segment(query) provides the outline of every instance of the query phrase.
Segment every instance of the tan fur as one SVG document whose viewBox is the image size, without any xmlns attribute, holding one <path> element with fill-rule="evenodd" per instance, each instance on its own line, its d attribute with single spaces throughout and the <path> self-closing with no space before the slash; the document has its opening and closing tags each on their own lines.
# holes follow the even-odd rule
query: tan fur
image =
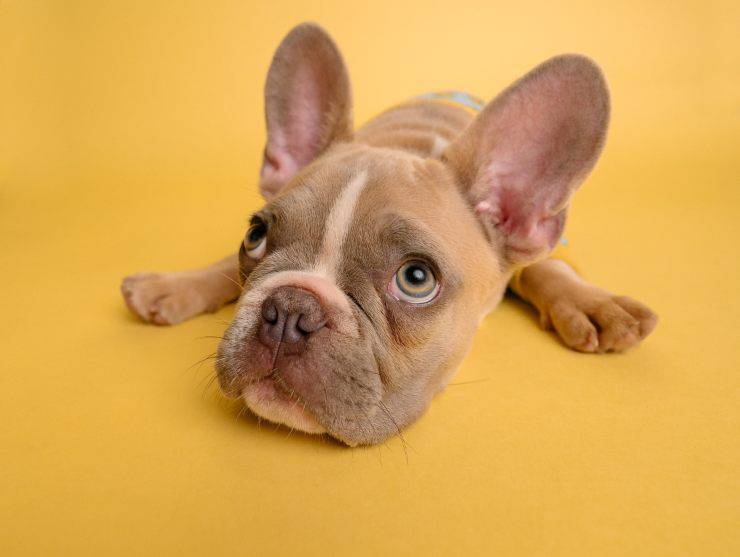
<svg viewBox="0 0 740 557">
<path fill-rule="evenodd" d="M 566 345 L 574 349 L 585 352 L 621 351 L 632 347 L 651 333 L 657 323 L 657 316 L 643 304 L 625 296 L 616 296 L 584 281 L 564 262 L 554 258 L 530 266 L 523 270 L 518 281 L 511 285 L 515 292 L 538 309 L 542 328 L 555 330 Z"/>
<path fill-rule="evenodd" d="M 468 111 L 458 107 L 426 100 L 419 100 L 404 104 L 384 112 L 367 123 L 356 132 L 355 141 L 369 145 L 398 149 L 413 153 L 423 157 L 439 156 L 434 152 L 440 138 L 450 143 L 470 124 L 473 118 Z"/>
<path fill-rule="evenodd" d="M 608 118 L 608 96 L 601 74 L 591 62 L 579 57 L 561 57 L 542 65 L 499 96 L 476 119 L 464 108 L 427 100 L 408 102 L 382 113 L 352 134 L 349 82 L 337 47 L 319 27 L 304 24 L 291 32 L 275 54 L 266 85 L 268 137 L 261 187 L 268 203 L 255 216 L 268 228 L 266 256 L 253 260 L 244 251 L 197 272 L 134 275 L 125 279 L 122 288 L 128 308 L 148 322 L 170 325 L 206 311 L 212 311 L 241 295 L 234 321 L 224 335 L 217 362 L 220 384 L 226 394 L 241 396 L 255 413 L 309 432 L 324 431 L 350 445 L 376 443 L 391 436 L 420 416 L 436 393 L 448 383 L 467 352 L 480 320 L 499 303 L 516 268 L 528 264 L 511 287 L 540 311 L 543 326 L 554 328 L 568 347 L 587 352 L 625 350 L 646 337 L 655 325 L 656 317 L 648 308 L 630 298 L 614 296 L 581 280 L 562 260 L 532 261 L 559 236 L 569 196 L 596 161 Z M 292 315 L 326 315 L 325 323 L 285 344 L 282 336 L 266 337 L 264 304 L 281 296 L 280 288 L 299 289 L 306 295 L 291 298 Z M 397 269 L 408 258 L 427 260 L 441 285 L 437 298 L 427 304 L 412 305 L 388 294 Z M 502 173 L 494 156 L 504 153 L 506 162 L 519 154 L 518 141 L 527 149 L 549 140 L 557 148 L 533 152 L 539 170 L 526 179 L 559 185 L 553 202 L 541 190 L 523 193 L 514 166 Z M 530 194 L 533 214 L 517 222 L 497 221 L 496 181 L 515 202 Z M 514 146 L 503 143 L 522 103 L 536 107 L 526 133 L 513 134 Z M 544 138 L 536 138 L 538 118 L 556 119 Z M 580 102 L 575 120 L 567 107 Z M 519 98 L 543 90 L 543 98 Z"/>
<path fill-rule="evenodd" d="M 131 311 L 145 321 L 159 325 L 172 325 L 203 313 L 216 311 L 225 304 L 233 301 L 239 296 L 241 289 L 238 279 L 238 260 L 236 254 L 225 258 L 205 268 L 187 271 L 158 273 L 143 272 L 127 277 L 122 282 L 121 289 L 125 302 Z"/>
</svg>

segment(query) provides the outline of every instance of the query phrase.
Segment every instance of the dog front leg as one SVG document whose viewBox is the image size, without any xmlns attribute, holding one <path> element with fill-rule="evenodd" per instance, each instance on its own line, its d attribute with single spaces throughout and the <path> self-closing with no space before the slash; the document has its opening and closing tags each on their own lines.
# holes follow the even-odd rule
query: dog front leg
<svg viewBox="0 0 740 557">
<path fill-rule="evenodd" d="M 238 255 L 233 254 L 203 269 L 176 272 L 154 273 L 140 273 L 123 278 L 121 289 L 126 304 L 131 311 L 145 321 L 159 325 L 172 325 L 206 312 L 214 312 L 224 305 L 238 298 L 241 288 L 238 277 Z"/>
<path fill-rule="evenodd" d="M 528 266 L 515 275 L 509 287 L 520 297 L 534 306 L 539 311 L 541 324 L 544 329 L 554 329 L 565 344 L 571 348 L 584 352 L 622 351 L 635 345 L 651 333 L 657 322 L 657 316 L 646 306 L 629 297 L 614 295 L 585 281 L 565 261 L 551 258 Z"/>
</svg>

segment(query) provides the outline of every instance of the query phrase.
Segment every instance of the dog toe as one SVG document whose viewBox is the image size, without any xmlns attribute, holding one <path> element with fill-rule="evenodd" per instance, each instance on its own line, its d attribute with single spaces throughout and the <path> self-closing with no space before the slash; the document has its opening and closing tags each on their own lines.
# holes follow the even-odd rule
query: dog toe
<svg viewBox="0 0 740 557">
<path fill-rule="evenodd" d="M 640 340 L 646 338 L 656 327 L 658 320 L 658 316 L 645 305 L 627 296 L 616 296 L 612 300 L 631 315 L 638 323 L 638 333 Z"/>
<path fill-rule="evenodd" d="M 196 277 L 186 273 L 140 273 L 125 278 L 122 283 L 121 290 L 125 303 L 133 313 L 146 322 L 164 326 L 177 324 L 191 317 L 208 310 L 207 304 L 200 290 L 201 286 Z"/>
<path fill-rule="evenodd" d="M 630 313 L 626 311 L 610 297 L 599 301 L 590 312 L 591 317 L 597 325 L 599 330 L 599 351 L 605 352 L 612 351 L 623 351 L 638 343 L 640 339 L 639 323 Z"/>
<path fill-rule="evenodd" d="M 566 291 L 556 300 L 548 305 L 546 312 L 548 321 L 552 323 L 555 330 L 566 345 L 581 352 L 621 352 L 634 346 L 650 334 L 657 324 L 657 316 L 644 305 L 628 297 L 612 295 L 599 289 L 592 288 L 569 293 Z"/>
<path fill-rule="evenodd" d="M 126 305 L 133 313 L 144 321 L 159 324 L 166 324 L 159 316 L 158 305 L 161 300 L 170 294 L 170 288 L 165 278 L 161 275 L 153 273 L 140 273 L 122 279 L 121 290 Z"/>
<path fill-rule="evenodd" d="M 198 301 L 191 296 L 188 296 L 186 292 L 178 291 L 165 296 L 159 299 L 155 302 L 150 310 L 151 314 L 151 322 L 158 325 L 175 325 L 200 312 Z"/>
<path fill-rule="evenodd" d="M 569 347 L 582 352 L 595 352 L 599 347 L 599 340 L 596 328 L 585 313 L 573 304 L 563 301 L 553 305 L 550 311 L 550 319 L 556 331 L 565 344 Z"/>
</svg>

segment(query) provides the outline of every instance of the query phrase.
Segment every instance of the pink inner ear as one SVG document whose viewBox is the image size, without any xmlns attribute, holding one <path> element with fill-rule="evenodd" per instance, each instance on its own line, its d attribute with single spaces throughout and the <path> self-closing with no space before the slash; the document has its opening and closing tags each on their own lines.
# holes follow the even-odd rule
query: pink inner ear
<svg viewBox="0 0 740 557">
<path fill-rule="evenodd" d="M 303 167 L 312 161 L 317 155 L 320 148 L 321 119 L 326 112 L 326 100 L 321 84 L 316 82 L 313 68 L 309 66 L 297 66 L 293 81 L 285 86 L 284 95 L 284 103 L 280 111 L 273 120 L 273 125 L 268 125 L 268 143 L 265 150 L 261 175 L 261 189 L 266 196 L 274 195 Z"/>
<path fill-rule="evenodd" d="M 260 174 L 260 188 L 261 192 L 265 198 L 269 198 L 275 195 L 301 168 L 287 152 L 283 151 L 274 152 L 268 144 L 263 156 L 263 162 Z"/>
<path fill-rule="evenodd" d="M 311 162 L 320 153 L 321 119 L 326 115 L 327 91 L 323 91 L 324 85 L 316 82 L 312 68 L 299 66 L 295 72 L 294 81 L 285 87 L 286 102 L 283 108 L 284 114 L 277 115 L 275 125 L 268 126 L 268 143 L 265 150 L 261 175 L 261 191 L 268 197 L 274 195 L 302 168 Z"/>
<path fill-rule="evenodd" d="M 282 129 L 275 130 L 270 135 L 271 148 L 276 151 L 283 150 L 284 154 L 291 158 L 298 169 L 310 163 L 317 155 L 321 147 L 322 123 L 328 112 L 328 107 L 331 92 L 327 90 L 327 84 L 316 77 L 321 75 L 321 68 L 307 64 L 297 66 L 287 94 L 287 117 L 282 119 Z"/>
<path fill-rule="evenodd" d="M 520 263 L 534 259 L 553 248 L 563 232 L 569 199 L 595 162 L 602 144 L 608 119 L 608 93 L 598 69 L 592 62 L 577 56 L 566 56 L 551 60 L 529 74 L 487 106 L 476 122 L 475 130 L 480 134 L 477 155 L 480 164 L 472 193 L 476 214 L 485 215 L 505 238 L 508 259 Z"/>
<path fill-rule="evenodd" d="M 567 188 L 559 188 L 555 186 L 545 186 L 539 190 L 526 187 L 522 184 L 516 185 L 521 177 L 498 173 L 491 168 L 487 182 L 492 185 L 488 198 L 475 205 L 475 213 L 485 217 L 505 235 L 508 254 L 514 260 L 536 259 L 544 251 L 553 248 L 563 231 L 566 216 Z"/>
<path fill-rule="evenodd" d="M 265 87 L 265 108 L 267 128 L 267 141 L 261 174 L 261 189 L 266 198 L 275 195 L 302 168 L 319 156 L 333 141 L 350 138 L 352 129 L 351 116 L 351 97 L 348 77 L 340 54 L 330 37 L 319 27 L 314 24 L 306 23 L 297 26 L 286 35 L 276 52 L 269 70 Z"/>
<path fill-rule="evenodd" d="M 494 160 L 483 173 L 483 179 L 488 188 L 488 198 L 475 206 L 476 213 L 487 213 L 492 223 L 507 237 L 507 247 L 515 259 L 535 258 L 544 251 L 553 248 L 563 231 L 568 200 L 578 183 L 579 165 L 575 164 L 569 151 L 574 145 L 567 132 L 569 127 L 551 122 L 545 117 L 534 125 L 539 129 L 529 129 L 520 123 L 516 132 L 510 129 L 506 143 L 491 148 L 490 157 Z M 558 113 L 556 108 L 550 114 Z"/>
</svg>

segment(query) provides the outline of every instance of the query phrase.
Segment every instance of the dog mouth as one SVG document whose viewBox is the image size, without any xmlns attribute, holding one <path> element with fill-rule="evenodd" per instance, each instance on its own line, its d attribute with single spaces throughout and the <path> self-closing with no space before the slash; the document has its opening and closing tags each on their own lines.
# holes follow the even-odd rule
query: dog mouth
<svg viewBox="0 0 740 557">
<path fill-rule="evenodd" d="M 256 415 L 272 422 L 285 425 L 291 428 L 312 434 L 319 434 L 326 433 L 326 430 L 306 407 L 306 403 L 299 398 L 295 393 L 288 394 L 273 373 L 269 376 L 260 379 L 244 387 L 241 393 L 241 398 L 249 409 Z"/>
<path fill-rule="evenodd" d="M 342 297 L 347 308 L 326 302 L 302 283 L 296 286 L 294 277 L 291 282 L 252 286 L 243 297 L 234 319 L 220 344 L 216 364 L 221 391 L 227 396 L 238 398 L 254 416 L 309 434 L 325 434 L 351 447 L 380 437 L 376 407 L 382 393 L 381 377 L 367 336 L 361 333 L 355 310 Z M 313 318 L 304 324 L 305 315 Z"/>
</svg>

